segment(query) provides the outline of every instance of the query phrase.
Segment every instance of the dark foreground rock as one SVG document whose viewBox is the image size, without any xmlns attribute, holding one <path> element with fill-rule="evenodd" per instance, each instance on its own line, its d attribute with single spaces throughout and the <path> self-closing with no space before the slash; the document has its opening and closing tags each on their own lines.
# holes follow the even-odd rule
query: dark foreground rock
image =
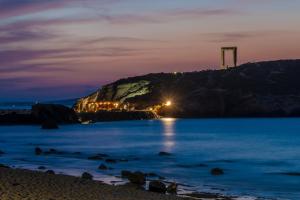
<svg viewBox="0 0 300 200">
<path fill-rule="evenodd" d="M 106 165 L 102 164 L 98 167 L 98 169 L 103 170 L 107 170 L 108 168 Z"/>
<path fill-rule="evenodd" d="M 45 172 L 46 174 L 55 175 L 55 172 L 52 170 L 48 170 Z"/>
<path fill-rule="evenodd" d="M 6 165 L 2 164 L 0 164 L 0 168 L 5 168 L 9 169 L 10 167 Z"/>
<path fill-rule="evenodd" d="M 35 149 L 35 153 L 36 155 L 40 155 L 44 152 L 43 151 L 41 148 L 37 147 Z"/>
<path fill-rule="evenodd" d="M 117 160 L 115 159 L 106 159 L 105 162 L 110 163 L 117 163 Z"/>
<path fill-rule="evenodd" d="M 166 193 L 167 189 L 166 185 L 162 182 L 160 181 L 150 181 L 149 186 L 149 191 L 154 192 L 162 193 Z"/>
<path fill-rule="evenodd" d="M 146 182 L 146 177 L 144 173 L 138 171 L 136 172 L 132 172 L 134 173 L 130 172 L 128 173 L 127 171 L 125 174 L 123 170 L 122 176 L 125 175 L 126 177 L 130 182 L 130 183 L 140 185 L 144 185 Z"/>
<path fill-rule="evenodd" d="M 281 173 L 279 174 L 290 176 L 300 176 L 300 172 L 283 172 L 285 173 Z"/>
<path fill-rule="evenodd" d="M 158 153 L 160 154 L 157 155 L 162 156 L 171 156 L 173 154 L 166 152 L 162 152 L 164 151 Z"/>
<path fill-rule="evenodd" d="M 82 179 L 91 180 L 93 179 L 93 176 L 90 174 L 86 172 L 84 172 L 81 177 Z"/>
<path fill-rule="evenodd" d="M 44 166 L 39 166 L 38 169 L 41 170 L 45 170 L 47 168 Z"/>
<path fill-rule="evenodd" d="M 223 169 L 219 168 L 214 168 L 212 169 L 211 170 L 211 174 L 216 176 L 221 175 L 225 174 L 224 173 Z"/>
<path fill-rule="evenodd" d="M 172 183 L 170 184 L 169 184 L 167 188 L 167 192 L 170 194 L 177 194 L 177 190 L 178 186 L 177 183 Z"/>
</svg>

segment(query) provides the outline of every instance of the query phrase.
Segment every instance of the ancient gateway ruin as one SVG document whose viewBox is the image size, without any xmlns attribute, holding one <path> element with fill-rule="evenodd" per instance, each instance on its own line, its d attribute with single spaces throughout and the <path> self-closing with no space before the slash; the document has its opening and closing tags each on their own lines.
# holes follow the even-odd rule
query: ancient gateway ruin
<svg viewBox="0 0 300 200">
<path fill-rule="evenodd" d="M 236 67 L 237 65 L 237 47 L 222 47 L 221 50 L 221 69 L 226 69 L 230 67 Z M 232 66 L 226 65 L 225 52 L 227 51 L 231 51 L 233 54 L 233 60 L 234 66 Z"/>
</svg>

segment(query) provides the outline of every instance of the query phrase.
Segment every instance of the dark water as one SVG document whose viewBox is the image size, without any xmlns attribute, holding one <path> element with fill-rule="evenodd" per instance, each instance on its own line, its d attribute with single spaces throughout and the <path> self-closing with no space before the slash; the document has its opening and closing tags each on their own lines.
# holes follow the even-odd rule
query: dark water
<svg viewBox="0 0 300 200">
<path fill-rule="evenodd" d="M 75 175 L 79 175 L 84 171 L 89 171 L 97 178 L 107 182 L 121 180 L 115 176 L 120 174 L 120 170 L 126 169 L 131 170 L 140 170 L 144 172 L 153 172 L 172 180 L 189 185 L 180 189 L 188 190 L 211 191 L 244 196 L 296 200 L 300 199 L 300 176 L 297 176 L 300 171 L 300 119 L 295 118 L 291 119 L 214 119 L 182 120 L 168 119 L 149 121 L 135 121 L 100 123 L 89 125 L 78 125 L 64 126 L 57 130 L 46 131 L 34 126 L 0 126 L 0 150 L 7 152 L 0 159 L 0 163 L 8 164 L 26 168 L 35 169 L 41 165 L 59 172 Z M 106 164 L 114 169 L 103 172 L 97 169 L 100 164 L 106 162 L 89 160 L 86 158 L 97 153 L 105 153 L 116 159 L 128 159 L 128 162 L 118 162 L 114 164 Z M 35 156 L 34 150 L 36 146 L 46 149 L 53 148 L 65 152 L 59 155 Z M 210 169 L 215 167 L 223 168 L 226 173 L 222 176 L 210 176 Z M 172 156 L 165 157 L 157 156 L 160 151 L 171 152 Z M 81 152 L 81 154 L 72 154 L 75 152 Z"/>
</svg>

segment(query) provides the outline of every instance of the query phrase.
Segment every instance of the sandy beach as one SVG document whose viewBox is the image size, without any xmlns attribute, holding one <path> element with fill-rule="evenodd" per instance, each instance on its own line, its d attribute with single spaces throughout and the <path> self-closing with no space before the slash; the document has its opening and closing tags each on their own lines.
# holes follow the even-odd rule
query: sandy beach
<svg viewBox="0 0 300 200">
<path fill-rule="evenodd" d="M 18 169 L 14 169 L 0 168 L 0 199 L 3 200 L 55 200 L 95 200 L 99 199 L 104 200 L 130 200 L 134 199 L 157 200 L 159 199 L 164 200 L 179 200 L 184 198 L 169 195 L 165 195 L 139 190 L 133 188 L 128 186 L 113 186 L 102 183 L 98 181 L 85 180 L 80 178 L 64 175 L 53 175 L 40 172 Z"/>
<path fill-rule="evenodd" d="M 138 200 L 144 199 L 145 200 L 172 200 L 193 199 L 191 198 L 185 198 L 172 195 L 165 195 L 141 190 L 128 186 L 114 186 L 105 184 L 98 181 L 87 180 L 76 177 L 64 175 L 54 175 L 41 172 L 25 170 L 23 169 L 12 169 L 0 167 L 0 199 L 3 200 L 73 200 L 131 200 L 137 199 Z"/>
</svg>

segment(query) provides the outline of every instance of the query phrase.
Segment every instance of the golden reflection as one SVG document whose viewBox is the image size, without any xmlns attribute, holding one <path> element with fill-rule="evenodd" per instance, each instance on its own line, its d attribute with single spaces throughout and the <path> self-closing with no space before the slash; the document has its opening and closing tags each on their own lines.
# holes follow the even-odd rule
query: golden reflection
<svg viewBox="0 0 300 200">
<path fill-rule="evenodd" d="M 176 119 L 174 118 L 163 118 L 161 119 L 163 126 L 164 143 L 163 144 L 165 148 L 165 151 L 170 151 L 175 144 L 174 135 L 175 137 L 175 127 Z"/>
</svg>

